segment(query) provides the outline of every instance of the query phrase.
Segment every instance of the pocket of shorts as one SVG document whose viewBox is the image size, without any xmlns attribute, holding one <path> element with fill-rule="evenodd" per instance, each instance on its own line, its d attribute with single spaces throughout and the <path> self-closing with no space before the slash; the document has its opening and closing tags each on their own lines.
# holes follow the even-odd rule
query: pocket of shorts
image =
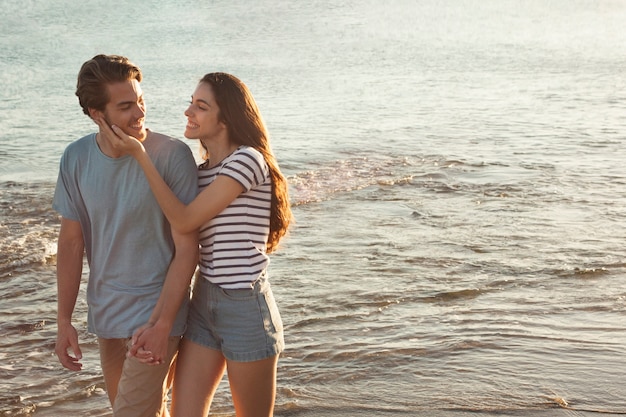
<svg viewBox="0 0 626 417">
<path fill-rule="evenodd" d="M 272 291 L 270 290 L 263 293 L 259 295 L 261 295 L 267 309 L 268 317 L 264 319 L 264 324 L 268 329 L 273 330 L 277 332 L 282 332 L 283 328 L 282 318 L 281 318 L 279 310 Z"/>
<path fill-rule="evenodd" d="M 254 289 L 228 289 L 220 288 L 220 290 L 225 297 L 230 299 L 237 300 L 245 300 L 254 298 L 256 294 Z"/>
</svg>

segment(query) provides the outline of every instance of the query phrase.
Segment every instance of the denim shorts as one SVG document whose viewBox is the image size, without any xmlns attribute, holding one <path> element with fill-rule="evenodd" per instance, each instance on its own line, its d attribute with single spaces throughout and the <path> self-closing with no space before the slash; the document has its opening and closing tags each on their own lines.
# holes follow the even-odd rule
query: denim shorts
<svg viewBox="0 0 626 417">
<path fill-rule="evenodd" d="M 197 275 L 191 302 L 185 338 L 205 347 L 221 351 L 226 359 L 241 362 L 251 362 L 273 357 L 284 350 L 283 324 L 268 279 L 259 279 L 252 289 L 224 289 Z"/>
</svg>

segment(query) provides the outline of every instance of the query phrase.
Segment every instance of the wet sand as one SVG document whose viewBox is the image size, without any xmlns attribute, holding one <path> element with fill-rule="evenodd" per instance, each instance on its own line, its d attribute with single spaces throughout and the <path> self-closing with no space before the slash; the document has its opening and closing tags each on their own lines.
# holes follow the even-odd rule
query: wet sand
<svg viewBox="0 0 626 417">
<path fill-rule="evenodd" d="M 482 411 L 460 410 L 434 410 L 412 411 L 380 411 L 356 410 L 352 411 L 338 410 L 322 410 L 318 409 L 309 411 L 298 411 L 293 413 L 285 412 L 277 413 L 275 417 L 365 417 L 369 416 L 376 417 L 483 417 L 503 416 L 544 417 L 572 416 L 583 417 L 606 416 L 625 416 L 626 412 L 613 413 L 608 410 L 579 410 L 571 408 L 566 408 L 559 407 L 543 410 L 506 410 Z"/>
</svg>

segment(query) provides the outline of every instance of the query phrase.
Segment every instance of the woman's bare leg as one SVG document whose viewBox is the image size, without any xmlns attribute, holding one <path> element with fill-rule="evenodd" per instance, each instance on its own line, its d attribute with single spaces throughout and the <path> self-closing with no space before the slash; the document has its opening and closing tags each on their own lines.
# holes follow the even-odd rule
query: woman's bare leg
<svg viewBox="0 0 626 417">
<path fill-rule="evenodd" d="M 276 382 L 278 355 L 264 360 L 249 362 L 243 362 L 227 361 L 228 376 L 232 395 L 237 417 L 269 417 L 273 416 L 276 392 Z"/>
<path fill-rule="evenodd" d="M 177 360 L 172 397 L 172 417 L 206 417 L 208 413 L 216 390 L 224 374 L 226 364 L 226 360 L 220 351 L 207 348 L 192 342 L 183 338 Z"/>
</svg>

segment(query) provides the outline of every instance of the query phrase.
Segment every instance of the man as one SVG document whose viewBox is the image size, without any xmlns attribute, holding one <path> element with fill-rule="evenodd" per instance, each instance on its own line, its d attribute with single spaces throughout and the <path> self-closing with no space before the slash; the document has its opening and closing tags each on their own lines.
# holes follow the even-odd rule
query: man
<svg viewBox="0 0 626 417">
<path fill-rule="evenodd" d="M 137 162 L 130 155 L 120 154 L 99 131 L 69 144 L 63 155 L 52 207 L 62 216 L 57 258 L 58 306 L 58 332 L 55 350 L 61 364 L 68 369 L 78 371 L 82 368 L 77 332 L 71 321 L 81 281 L 83 255 L 86 251 L 89 268 L 87 292 L 88 314 L 88 331 L 97 335 L 104 378 L 114 417 L 166 416 L 167 391 L 171 382 L 169 371 L 174 361 L 179 340 L 184 331 L 188 305 L 190 279 L 196 266 L 198 251 L 197 233 L 183 234 L 173 231 L 162 213 Z M 197 195 L 197 176 L 195 162 L 188 146 L 182 142 L 148 130 L 144 125 L 146 110 L 140 83 L 142 79 L 142 71 L 125 57 L 98 55 L 83 64 L 79 73 L 76 93 L 84 113 L 94 120 L 102 120 L 141 140 L 160 173 L 179 198 L 188 204 Z"/>
</svg>

